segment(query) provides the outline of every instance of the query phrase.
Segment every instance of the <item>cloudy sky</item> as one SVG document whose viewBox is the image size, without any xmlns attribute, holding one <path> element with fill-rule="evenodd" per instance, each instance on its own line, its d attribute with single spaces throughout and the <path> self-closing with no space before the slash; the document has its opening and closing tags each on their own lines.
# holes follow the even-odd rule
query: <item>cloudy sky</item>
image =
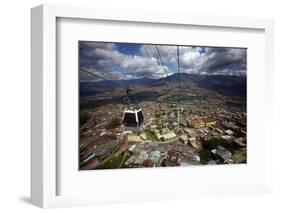
<svg viewBox="0 0 281 213">
<path fill-rule="evenodd" d="M 149 45 L 122 43 L 110 43 L 92 42 L 80 41 L 79 46 L 80 68 L 88 71 L 109 80 L 126 79 L 134 79 L 146 77 L 151 78 L 161 78 L 174 73 L 178 72 L 177 46 L 159 45 Z M 247 65 L 246 67 L 247 50 L 242 48 L 195 47 L 183 46 L 179 46 L 179 54 L 180 72 L 187 73 L 205 75 L 246 75 Z M 92 76 L 80 71 L 80 80 L 95 80 Z"/>
</svg>

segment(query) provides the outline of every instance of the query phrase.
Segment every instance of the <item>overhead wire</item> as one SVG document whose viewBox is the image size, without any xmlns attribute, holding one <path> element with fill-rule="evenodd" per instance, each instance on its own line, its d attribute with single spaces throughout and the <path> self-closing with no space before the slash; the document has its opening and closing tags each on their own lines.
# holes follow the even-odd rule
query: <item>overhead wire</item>
<svg viewBox="0 0 281 213">
<path fill-rule="evenodd" d="M 147 48 L 146 49 L 146 45 L 143 45 L 145 51 L 148 57 L 152 59 L 153 58 L 150 54 Z M 158 69 L 159 69 L 157 65 L 159 65 L 154 63 L 152 64 L 155 66 L 155 70 L 158 71 Z"/>
<path fill-rule="evenodd" d="M 104 77 L 99 75 L 86 70 L 84 68 L 80 68 L 80 70 L 86 73 L 95 77 L 96 78 L 98 78 L 106 81 L 110 81 L 112 80 L 109 80 Z M 114 83 L 118 85 L 119 86 L 123 87 L 126 86 L 120 83 L 115 82 L 117 81 L 112 81 Z"/>
<path fill-rule="evenodd" d="M 165 66 L 164 65 L 163 61 L 158 48 L 157 45 L 155 45 L 156 49 L 158 55 L 162 66 L 168 78 L 168 76 L 169 76 Z"/>
</svg>

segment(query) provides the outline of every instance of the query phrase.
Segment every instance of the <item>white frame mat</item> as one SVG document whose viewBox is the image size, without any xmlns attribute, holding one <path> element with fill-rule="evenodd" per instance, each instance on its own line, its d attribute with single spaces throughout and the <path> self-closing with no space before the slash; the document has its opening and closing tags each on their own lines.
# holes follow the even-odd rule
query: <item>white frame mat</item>
<svg viewBox="0 0 281 213">
<path fill-rule="evenodd" d="M 125 196 L 121 196 L 114 192 L 110 195 L 99 198 L 98 195 L 66 195 L 62 194 L 58 195 L 58 168 L 57 161 L 59 157 L 57 149 L 57 93 L 58 83 L 56 74 L 57 70 L 57 18 L 85 19 L 89 20 L 112 21 L 177 25 L 183 26 L 187 25 L 207 27 L 221 27 L 237 29 L 250 29 L 263 30 L 265 35 L 264 72 L 265 79 L 263 79 L 265 84 L 263 91 L 266 98 L 266 102 L 265 106 L 267 113 L 262 121 L 265 125 L 266 134 L 269 134 L 269 124 L 272 120 L 273 103 L 271 91 L 273 91 L 273 21 L 270 19 L 206 16 L 200 15 L 176 14 L 171 13 L 139 11 L 127 11 L 97 8 L 90 8 L 67 6 L 42 5 L 31 9 L 31 55 L 32 59 L 31 66 L 31 83 L 32 81 L 31 94 L 32 99 L 31 108 L 31 180 L 31 200 L 33 204 L 43 208 L 99 204 L 104 203 L 137 202 L 148 200 L 157 200 L 187 198 L 191 197 L 237 195 L 262 193 L 271 192 L 272 178 L 270 155 L 270 150 L 272 146 L 269 141 L 270 137 L 265 141 L 265 153 L 264 155 L 265 167 L 262 167 L 260 172 L 264 173 L 266 178 L 258 183 L 251 184 L 229 185 L 222 184 L 217 187 L 200 187 L 200 183 L 195 183 L 193 188 L 182 188 L 185 190 L 180 190 L 176 187 L 169 185 L 168 189 L 169 193 L 160 189 L 152 192 L 158 196 L 146 196 L 142 193 Z M 108 170 L 106 174 L 111 174 Z M 183 171 L 185 168 L 179 168 Z"/>
</svg>

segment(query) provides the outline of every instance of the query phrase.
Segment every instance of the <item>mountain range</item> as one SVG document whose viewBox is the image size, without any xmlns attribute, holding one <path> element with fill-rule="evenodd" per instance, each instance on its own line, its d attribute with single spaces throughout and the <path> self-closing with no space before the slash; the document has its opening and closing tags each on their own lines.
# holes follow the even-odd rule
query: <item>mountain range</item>
<svg viewBox="0 0 281 213">
<path fill-rule="evenodd" d="M 181 73 L 177 73 L 167 77 L 156 79 L 147 78 L 124 80 L 116 80 L 94 81 L 80 81 L 80 96 L 86 96 L 95 95 L 100 92 L 109 91 L 119 88 L 125 88 L 128 86 L 140 86 L 149 88 L 152 87 L 158 87 L 160 88 L 167 85 L 180 86 L 186 88 L 191 85 L 204 89 L 219 93 L 223 95 L 230 96 L 236 96 L 244 98 L 246 97 L 247 89 L 247 76 L 214 75 L 201 75 Z"/>
</svg>

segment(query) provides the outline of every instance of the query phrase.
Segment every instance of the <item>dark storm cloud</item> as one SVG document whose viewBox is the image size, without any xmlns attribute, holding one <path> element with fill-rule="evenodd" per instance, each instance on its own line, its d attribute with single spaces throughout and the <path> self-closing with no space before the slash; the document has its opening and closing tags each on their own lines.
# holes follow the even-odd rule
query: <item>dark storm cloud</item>
<svg viewBox="0 0 281 213">
<path fill-rule="evenodd" d="M 233 72 L 237 71 L 238 72 L 242 71 L 246 71 L 246 49 L 230 48 L 206 48 L 206 52 L 205 52 L 207 59 L 202 67 L 202 69 L 208 70 L 210 73 L 214 73 L 219 72 L 224 70 L 226 71 L 228 70 Z"/>
</svg>

